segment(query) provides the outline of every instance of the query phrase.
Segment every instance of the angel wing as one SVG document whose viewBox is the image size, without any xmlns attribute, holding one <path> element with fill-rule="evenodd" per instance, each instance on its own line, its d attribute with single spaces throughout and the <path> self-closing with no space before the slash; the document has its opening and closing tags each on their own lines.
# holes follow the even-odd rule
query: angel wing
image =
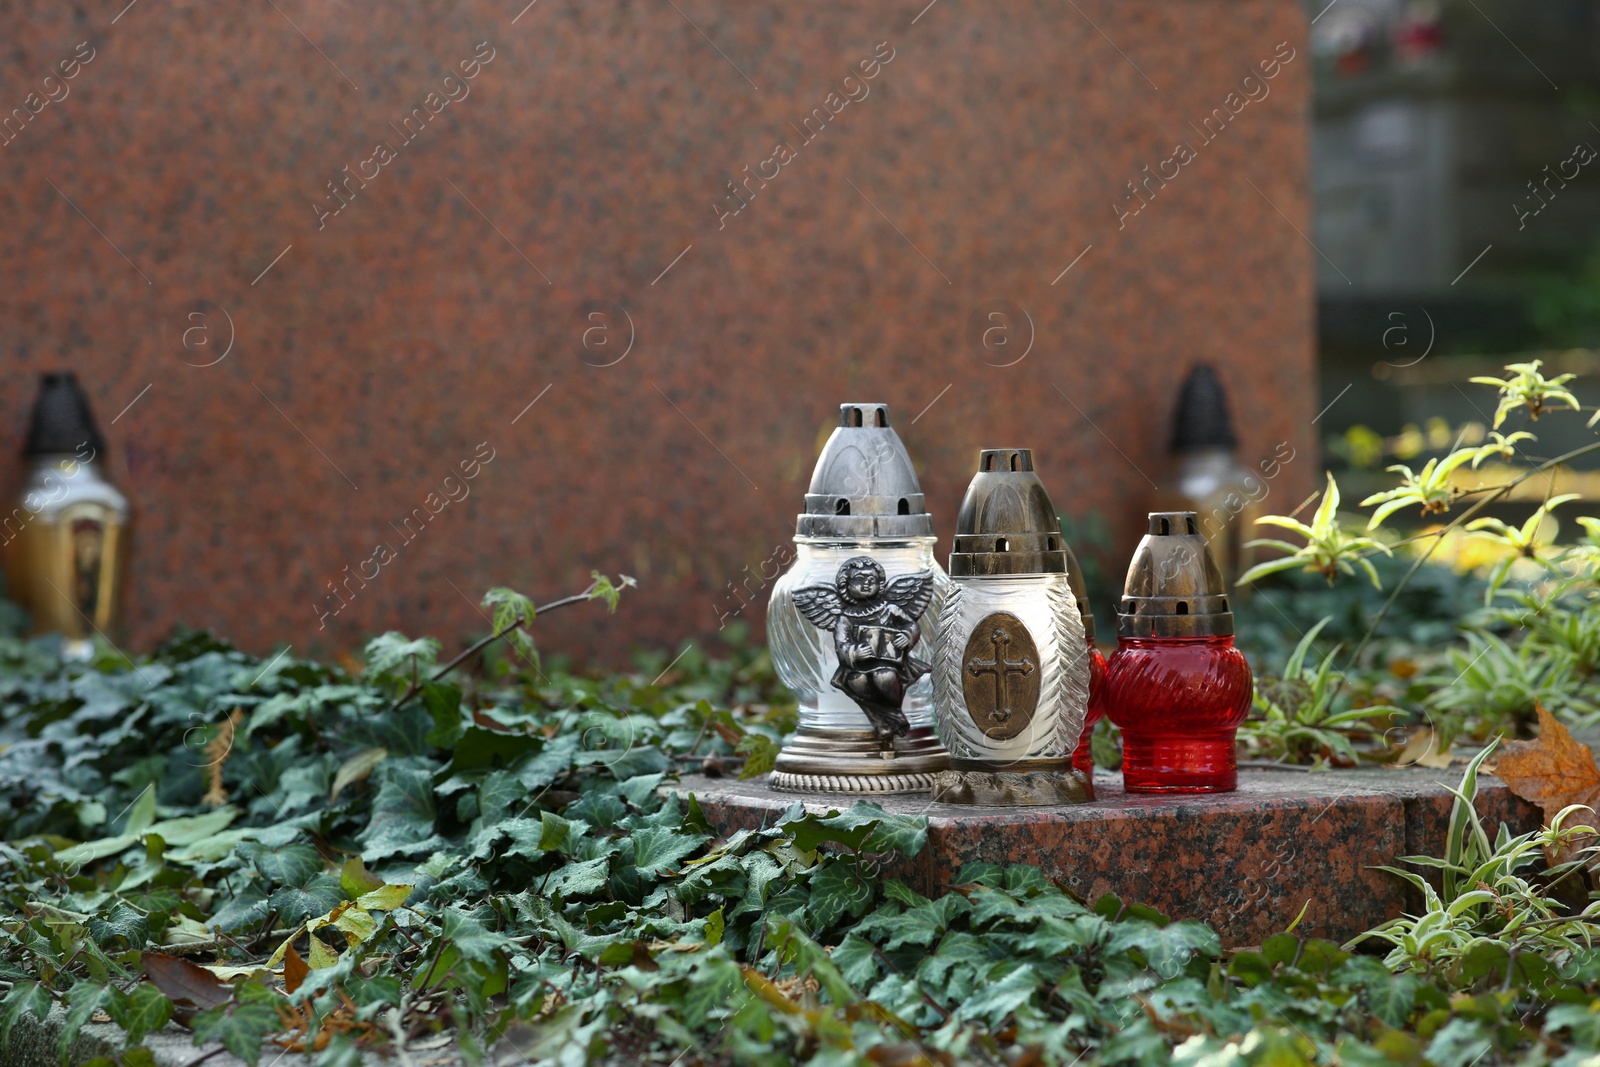
<svg viewBox="0 0 1600 1067">
<path fill-rule="evenodd" d="M 883 593 L 884 598 L 894 603 L 907 613 L 914 620 L 919 619 L 931 601 L 934 590 L 933 573 L 930 569 L 912 574 L 899 576 L 888 583 Z"/>
<path fill-rule="evenodd" d="M 816 585 L 796 589 L 793 594 L 794 603 L 807 620 L 823 630 L 830 631 L 834 628 L 841 616 L 843 609 L 842 598 L 834 587 L 827 585 Z"/>
</svg>

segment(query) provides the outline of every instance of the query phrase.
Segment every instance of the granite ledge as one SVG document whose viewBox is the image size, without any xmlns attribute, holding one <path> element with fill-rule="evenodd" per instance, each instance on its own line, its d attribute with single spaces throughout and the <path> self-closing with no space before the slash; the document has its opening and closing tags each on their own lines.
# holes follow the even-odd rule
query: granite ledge
<svg viewBox="0 0 1600 1067">
<path fill-rule="evenodd" d="M 1033 863 L 1088 900 L 1109 893 L 1153 906 L 1176 918 L 1196 918 L 1215 926 L 1229 945 L 1252 945 L 1285 928 L 1305 906 L 1300 932 L 1342 941 L 1417 906 L 1400 880 L 1375 868 L 1411 854 L 1441 853 L 1459 770 L 1378 767 L 1324 772 L 1242 769 L 1238 791 L 1228 794 L 1160 796 L 1125 794 L 1117 774 L 1096 775 L 1097 801 L 1086 805 L 1028 808 L 979 808 L 939 804 L 919 795 L 875 798 L 887 812 L 928 817 L 928 847 L 917 859 L 893 864 L 886 871 L 930 893 L 950 884 L 963 862 Z M 686 776 L 672 789 L 696 797 L 713 827 L 722 834 L 770 825 L 797 799 L 810 811 L 843 810 L 858 798 L 839 795 L 802 796 L 772 791 L 764 778 L 747 781 Z M 1518 833 L 1540 826 L 1539 809 L 1513 796 L 1501 780 L 1482 774 L 1476 805 L 1492 833 L 1501 821 Z"/>
</svg>

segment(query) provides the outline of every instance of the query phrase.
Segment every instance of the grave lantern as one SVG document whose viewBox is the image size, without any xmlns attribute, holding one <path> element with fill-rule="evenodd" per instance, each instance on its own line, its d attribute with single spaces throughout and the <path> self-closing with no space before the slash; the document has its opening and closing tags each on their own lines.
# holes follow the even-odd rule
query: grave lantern
<svg viewBox="0 0 1600 1067">
<path fill-rule="evenodd" d="M 1220 572 L 1192 511 L 1150 513 L 1148 533 L 1141 539 L 1129 568 L 1118 616 L 1119 645 L 1106 666 L 1106 713 L 1122 729 L 1124 788 L 1129 792 L 1203 793 L 1236 789 L 1235 733 L 1252 703 L 1252 675 L 1244 655 L 1234 647 L 1233 619 Z"/>
<path fill-rule="evenodd" d="M 782 791 L 860 794 L 926 793 L 936 772 L 948 766 L 948 755 L 933 734 L 929 667 L 935 618 L 951 582 L 934 557 L 934 529 L 912 464 L 881 403 L 841 404 L 841 419 L 820 453 L 796 528 L 794 564 L 774 585 L 767 617 L 768 642 L 776 673 L 799 699 L 799 727 L 778 755 L 770 785 Z"/>
<path fill-rule="evenodd" d="M 934 690 L 938 735 L 951 753 L 951 769 L 936 776 L 933 798 L 948 803 L 1008 805 L 1083 803 L 1093 799 L 1092 778 L 1073 767 L 1072 758 L 1086 719 L 1091 668 L 1083 625 L 1068 573 L 1067 557 L 1055 508 L 1034 470 L 1030 449 L 984 450 L 959 512 L 950 566 L 953 588 L 942 609 L 935 643 Z"/>
<path fill-rule="evenodd" d="M 5 561 L 9 593 L 31 613 L 34 633 L 60 633 L 64 639 L 63 654 L 69 658 L 89 658 L 94 634 L 106 636 L 114 629 L 118 616 L 129 507 L 125 496 L 105 478 L 106 448 L 81 387 L 72 373 L 43 374 L 23 452 L 27 465 L 21 490 L 3 526 Z"/>
<path fill-rule="evenodd" d="M 1249 565 L 1250 550 L 1243 548 L 1261 511 L 1259 502 L 1266 494 L 1266 483 L 1258 474 L 1241 465 L 1237 458 L 1238 441 L 1232 425 L 1226 392 L 1216 372 L 1206 364 L 1196 365 L 1182 384 L 1174 416 L 1170 451 L 1176 461 L 1173 490 L 1162 492 L 1156 504 L 1166 510 L 1194 510 L 1198 515 L 1200 532 L 1205 536 L 1225 582 L 1230 586 Z"/>
<path fill-rule="evenodd" d="M 1089 701 L 1085 721 L 1072 761 L 1075 768 L 1092 778 L 1093 764 L 1091 740 L 1095 724 L 1104 716 L 1104 700 L 1106 660 L 1096 644 L 1095 622 L 1081 566 L 1070 546 L 1063 541 L 1069 580 L 1084 629 L 1089 660 Z"/>
</svg>

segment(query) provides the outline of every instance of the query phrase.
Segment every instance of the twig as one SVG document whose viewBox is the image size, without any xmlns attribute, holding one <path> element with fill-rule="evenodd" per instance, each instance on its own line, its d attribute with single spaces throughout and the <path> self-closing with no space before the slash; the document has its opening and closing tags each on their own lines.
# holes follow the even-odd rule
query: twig
<svg viewBox="0 0 1600 1067">
<path fill-rule="evenodd" d="M 521 627 L 532 619 L 521 615 L 501 630 L 495 631 L 471 645 L 432 674 L 428 681 L 437 681 L 484 648 L 513 630 Z M 562 607 L 592 599 L 592 595 L 599 586 L 599 582 L 592 582 L 586 589 L 579 593 L 534 608 L 533 617 L 537 617 Z M 422 686 L 414 678 L 403 695 L 387 709 L 391 713 L 399 709 L 420 693 Z"/>
</svg>

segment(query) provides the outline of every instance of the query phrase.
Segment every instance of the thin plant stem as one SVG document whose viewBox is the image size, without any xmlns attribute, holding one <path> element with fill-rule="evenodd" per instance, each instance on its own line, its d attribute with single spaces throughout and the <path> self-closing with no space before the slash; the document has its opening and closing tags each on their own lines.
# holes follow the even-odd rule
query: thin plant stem
<svg viewBox="0 0 1600 1067">
<path fill-rule="evenodd" d="M 428 681 L 438 681 L 468 659 L 495 641 L 503 638 L 506 634 L 547 613 L 563 607 L 593 599 L 593 593 L 599 586 L 599 582 L 593 582 L 580 593 L 565 597 L 535 608 L 532 618 L 520 615 L 504 628 L 493 632 L 469 646 L 447 663 L 440 667 L 429 677 Z M 414 678 L 403 695 L 393 703 L 387 711 L 393 713 L 421 692 L 422 685 Z"/>
</svg>

